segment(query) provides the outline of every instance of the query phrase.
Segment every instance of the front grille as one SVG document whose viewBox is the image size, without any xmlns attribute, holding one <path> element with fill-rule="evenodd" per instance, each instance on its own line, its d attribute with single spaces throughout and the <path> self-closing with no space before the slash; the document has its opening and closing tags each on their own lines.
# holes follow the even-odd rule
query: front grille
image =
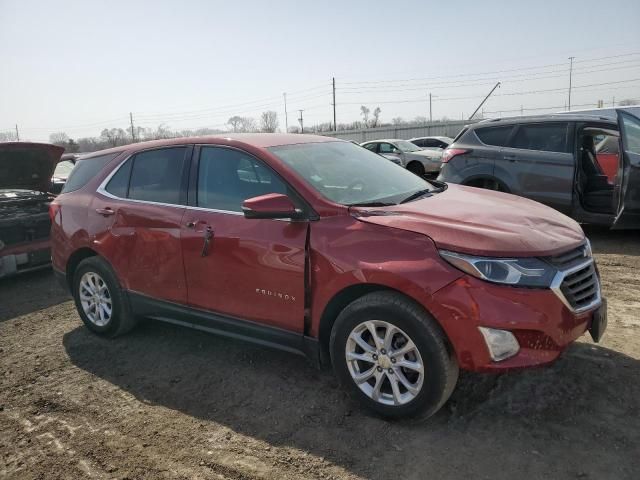
<svg viewBox="0 0 640 480">
<path fill-rule="evenodd" d="M 587 245 L 581 245 L 581 246 L 563 253 L 545 258 L 546 260 L 560 270 L 565 270 L 583 262 L 587 257 Z"/>
<path fill-rule="evenodd" d="M 565 276 L 560 286 L 560 290 L 569 304 L 575 310 L 580 310 L 588 307 L 598 301 L 599 297 L 599 280 L 593 262 L 590 263 L 579 269 Z"/>
</svg>

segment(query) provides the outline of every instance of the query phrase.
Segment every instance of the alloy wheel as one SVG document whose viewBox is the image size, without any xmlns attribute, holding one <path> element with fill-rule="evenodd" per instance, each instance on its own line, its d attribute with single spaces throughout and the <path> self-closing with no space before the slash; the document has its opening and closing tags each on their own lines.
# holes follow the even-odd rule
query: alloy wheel
<svg viewBox="0 0 640 480">
<path fill-rule="evenodd" d="M 378 320 L 371 320 L 360 323 L 352 330 L 347 340 L 345 350 L 345 356 L 348 368 L 352 378 L 361 391 L 374 401 L 386 405 L 402 405 L 410 402 L 420 393 L 424 380 L 424 367 L 421 355 L 416 346 L 407 333 L 389 322 Z"/>
<path fill-rule="evenodd" d="M 81 278 L 79 284 L 79 292 L 80 302 L 87 318 L 94 324 L 99 327 L 103 327 L 108 324 L 112 316 L 112 298 L 106 283 L 100 275 L 94 272 L 87 272 Z"/>
</svg>

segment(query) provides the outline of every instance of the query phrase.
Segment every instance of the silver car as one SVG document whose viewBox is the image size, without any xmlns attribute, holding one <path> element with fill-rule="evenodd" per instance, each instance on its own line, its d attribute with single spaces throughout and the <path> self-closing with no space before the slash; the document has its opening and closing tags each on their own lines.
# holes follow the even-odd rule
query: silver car
<svg viewBox="0 0 640 480">
<path fill-rule="evenodd" d="M 361 146 L 371 151 L 379 154 L 393 161 L 399 160 L 401 165 L 411 172 L 421 176 L 425 174 L 435 174 L 439 172 L 441 163 L 442 152 L 439 150 L 424 150 L 410 142 L 406 140 L 398 139 L 382 139 L 362 143 Z"/>
<path fill-rule="evenodd" d="M 426 149 L 438 149 L 442 150 L 447 148 L 453 142 L 452 138 L 444 136 L 428 136 L 424 137 L 418 137 L 410 139 L 409 141 L 419 147 Z"/>
</svg>

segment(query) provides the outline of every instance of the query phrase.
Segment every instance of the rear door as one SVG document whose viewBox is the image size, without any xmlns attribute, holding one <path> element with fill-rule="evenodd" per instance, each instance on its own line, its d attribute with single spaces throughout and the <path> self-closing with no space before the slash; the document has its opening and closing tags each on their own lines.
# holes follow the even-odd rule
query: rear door
<svg viewBox="0 0 640 480">
<path fill-rule="evenodd" d="M 640 119 L 630 113 L 618 110 L 617 114 L 620 128 L 622 145 L 620 158 L 619 171 L 616 177 L 615 194 L 616 217 L 612 229 L 623 229 L 640 228 Z"/>
<path fill-rule="evenodd" d="M 98 190 L 89 211 L 90 230 L 96 232 L 96 241 L 108 257 L 126 289 L 155 299 L 186 304 L 187 296 L 180 236 L 183 216 L 185 211 L 188 170 L 192 146 L 178 146 L 148 150 L 135 154 L 120 165 Z"/>
<path fill-rule="evenodd" d="M 565 213 L 571 213 L 572 206 L 575 165 L 572 136 L 570 125 L 566 122 L 545 122 L 541 123 L 520 124 L 507 145 L 502 151 L 502 157 L 496 167 L 508 170 L 512 178 L 510 185 L 512 193 L 526 197 L 542 203 Z"/>
<path fill-rule="evenodd" d="M 391 160 L 398 160 L 402 161 L 402 152 L 396 147 L 392 144 L 387 142 L 379 142 L 379 148 L 378 153 L 384 157 Z"/>
</svg>

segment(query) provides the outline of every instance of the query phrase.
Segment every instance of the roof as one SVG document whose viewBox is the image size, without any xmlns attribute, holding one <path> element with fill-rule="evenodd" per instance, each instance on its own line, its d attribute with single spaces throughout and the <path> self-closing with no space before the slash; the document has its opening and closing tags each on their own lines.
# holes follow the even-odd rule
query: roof
<svg viewBox="0 0 640 480">
<path fill-rule="evenodd" d="M 286 145 L 308 143 L 313 143 L 337 141 L 344 141 L 335 138 L 316 135 L 298 134 L 262 133 L 225 133 L 216 135 L 162 139 L 129 144 L 95 152 L 83 158 L 89 158 L 95 156 L 126 151 L 135 152 L 141 150 L 166 146 L 189 144 L 215 144 L 222 143 L 227 144 L 236 141 L 238 145 L 249 145 L 254 147 L 263 148 Z"/>
<path fill-rule="evenodd" d="M 419 137 L 415 137 L 409 140 L 409 141 L 418 140 L 428 139 L 447 140 L 452 140 L 452 138 L 447 136 L 423 136 Z"/>
<path fill-rule="evenodd" d="M 553 114 L 529 116 L 523 116 L 496 118 L 483 120 L 474 124 L 468 125 L 468 127 L 472 129 L 497 123 L 504 124 L 533 123 L 532 122 L 540 123 L 547 122 L 570 121 L 599 121 L 614 124 L 618 123 L 614 119 L 602 116 L 595 115 L 579 114 L 565 113 L 567 114 Z"/>
<path fill-rule="evenodd" d="M 404 141 L 406 142 L 408 140 L 400 139 L 377 139 L 375 140 L 371 140 L 363 142 L 363 144 L 367 143 L 378 142 L 387 142 L 391 143 L 400 141 Z"/>
</svg>

